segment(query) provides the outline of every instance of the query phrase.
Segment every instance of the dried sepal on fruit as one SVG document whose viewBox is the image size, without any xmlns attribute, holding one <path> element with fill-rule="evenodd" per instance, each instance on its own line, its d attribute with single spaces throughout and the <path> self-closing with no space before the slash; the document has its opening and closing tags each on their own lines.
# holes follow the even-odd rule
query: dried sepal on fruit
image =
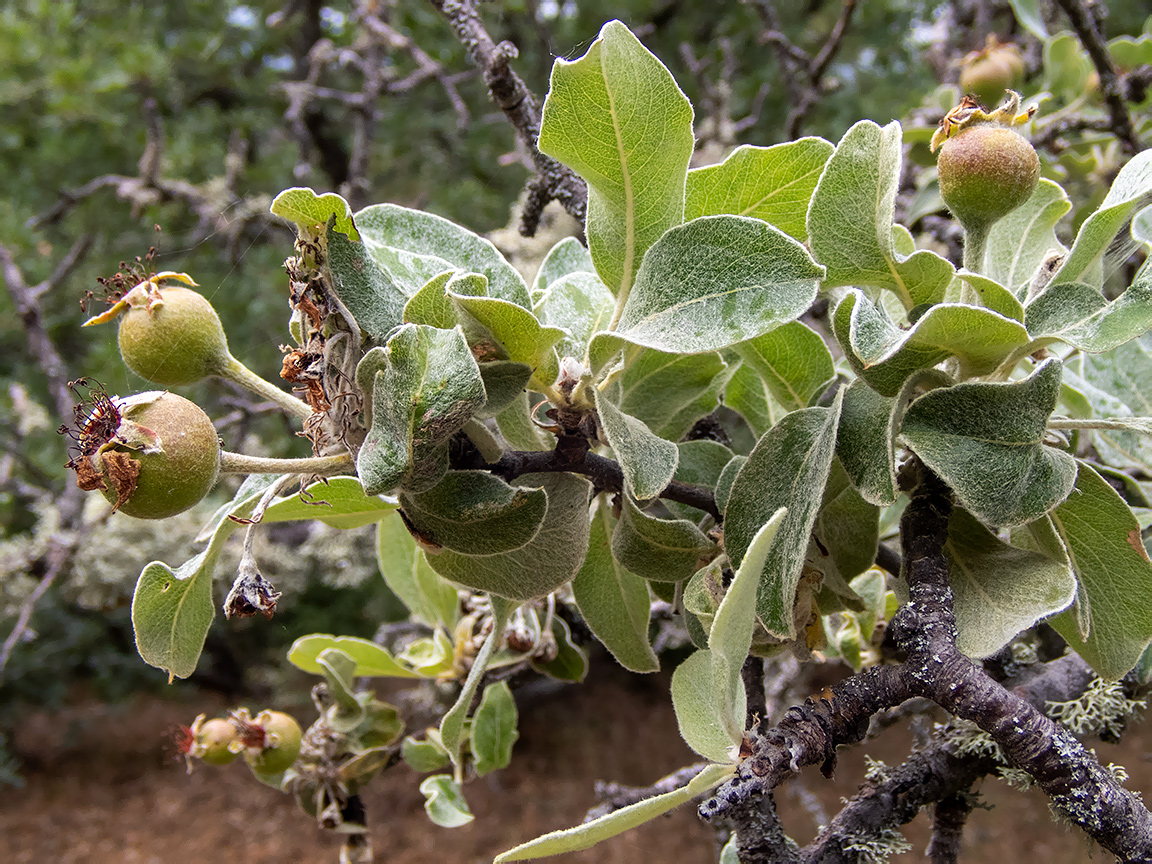
<svg viewBox="0 0 1152 864">
<path fill-rule="evenodd" d="M 931 141 L 932 151 L 939 150 L 938 175 L 941 196 L 953 214 L 969 233 L 985 234 L 991 225 L 1027 201 L 1039 184 L 1040 164 L 1035 148 L 1016 130 L 1032 118 L 1036 110 L 1035 105 L 1021 112 L 1019 94 L 1010 91 L 1002 106 L 991 112 L 985 111 L 974 99 L 967 97 L 942 120 Z"/>
<path fill-rule="evenodd" d="M 242 752 L 250 768 L 257 774 L 267 776 L 280 774 L 292 766 L 300 752 L 302 733 L 301 727 L 291 716 L 279 711 L 263 710 L 253 718 L 246 708 L 239 708 L 231 713 L 231 720 L 238 728 L 237 742 L 231 746 L 236 752 Z"/>
<path fill-rule="evenodd" d="M 87 386 L 88 390 L 75 409 L 74 426 L 62 426 L 60 431 L 73 439 L 72 453 L 68 466 L 76 472 L 78 487 L 87 491 L 99 490 L 113 505 L 113 509 L 137 518 L 162 519 L 183 512 L 201 500 L 214 485 L 220 469 L 221 451 L 215 428 L 203 410 L 185 398 L 163 391 L 153 391 L 128 397 L 110 397 L 102 387 L 82 379 L 72 384 L 75 393 Z"/>
</svg>

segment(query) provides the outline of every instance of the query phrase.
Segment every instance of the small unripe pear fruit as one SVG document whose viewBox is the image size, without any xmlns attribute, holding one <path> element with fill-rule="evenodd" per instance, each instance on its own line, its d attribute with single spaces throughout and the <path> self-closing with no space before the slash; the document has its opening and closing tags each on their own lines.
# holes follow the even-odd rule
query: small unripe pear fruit
<svg viewBox="0 0 1152 864">
<path fill-rule="evenodd" d="M 247 719 L 247 712 L 242 709 L 232 716 L 241 718 L 241 739 L 246 745 L 244 752 L 246 761 L 252 770 L 259 775 L 275 775 L 288 769 L 295 762 L 301 747 L 302 731 L 298 723 L 288 714 L 272 710 L 261 711 L 255 718 Z"/>
<path fill-rule="evenodd" d="M 205 412 L 189 400 L 172 393 L 155 391 L 124 398 L 111 398 L 103 394 L 77 434 L 79 456 L 68 463 L 76 470 L 78 485 L 85 490 L 100 490 L 118 511 L 140 519 L 162 519 L 182 512 L 202 500 L 217 481 L 222 454 L 216 430 Z"/>
<path fill-rule="evenodd" d="M 980 58 L 966 65 L 960 74 L 959 83 L 962 92 L 975 95 L 985 107 L 995 107 L 1002 100 L 1006 90 L 1013 84 L 1013 70 L 1007 62 L 997 55 L 988 55 Z"/>
<path fill-rule="evenodd" d="M 1012 128 L 990 124 L 971 126 L 948 138 L 940 148 L 938 163 L 939 189 L 944 202 L 966 229 L 986 227 L 1010 213 L 1029 199 L 1037 187 L 1040 175 L 1040 163 L 1034 147 Z"/>
<path fill-rule="evenodd" d="M 236 726 L 228 719 L 214 718 L 194 724 L 191 731 L 194 743 L 190 751 L 191 755 L 210 765 L 225 765 L 230 763 L 238 756 L 238 751 L 229 747 L 239 738 Z"/>
<path fill-rule="evenodd" d="M 200 293 L 186 287 L 170 285 L 154 289 L 148 301 L 138 304 L 130 303 L 126 312 L 121 316 L 118 340 L 122 359 L 131 370 L 152 383 L 167 387 L 188 385 L 223 372 L 231 356 L 220 319 L 209 301 Z"/>
</svg>

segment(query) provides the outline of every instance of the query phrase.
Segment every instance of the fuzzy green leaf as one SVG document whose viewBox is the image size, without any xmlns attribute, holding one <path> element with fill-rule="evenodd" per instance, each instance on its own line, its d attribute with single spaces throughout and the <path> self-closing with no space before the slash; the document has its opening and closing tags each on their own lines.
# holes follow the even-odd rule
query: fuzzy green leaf
<svg viewBox="0 0 1152 864">
<path fill-rule="evenodd" d="M 724 404 L 741 415 L 747 423 L 752 433 L 758 439 L 789 412 L 775 400 L 767 380 L 757 372 L 748 364 L 741 362 L 728 380 L 724 394 Z"/>
<path fill-rule="evenodd" d="M 368 252 L 407 296 L 411 297 L 431 279 L 449 269 L 485 275 L 488 282 L 488 296 L 508 301 L 526 309 L 530 306 L 527 285 L 516 269 L 509 264 L 491 242 L 442 217 L 392 204 L 378 204 L 357 212 L 355 218 Z"/>
<path fill-rule="evenodd" d="M 710 489 L 714 489 L 724 468 L 729 464 L 733 457 L 732 450 L 718 442 L 704 439 L 678 443 L 679 457 L 675 478 L 676 480 Z M 672 514 L 680 518 L 698 520 L 702 515 L 700 510 L 681 503 L 665 500 L 664 504 Z"/>
<path fill-rule="evenodd" d="M 714 762 L 732 762 L 732 752 L 737 741 L 733 741 L 724 715 L 718 709 L 721 700 L 720 693 L 726 683 L 716 681 L 714 659 L 710 650 L 700 650 L 691 655 L 677 667 L 672 676 L 671 689 L 672 700 L 681 736 L 695 752 Z M 741 685 L 736 696 L 736 702 L 743 702 L 744 691 Z"/>
<path fill-rule="evenodd" d="M 818 283 L 824 272 L 803 246 L 783 232 L 759 220 L 736 216 L 705 216 L 669 230 L 647 251 L 615 332 L 596 334 L 589 349 L 595 366 L 601 366 L 625 342 L 674 353 L 688 354 L 714 351 L 754 338 L 800 316 L 815 299 Z"/>
<path fill-rule="evenodd" d="M 418 788 L 425 797 L 425 810 L 430 820 L 438 826 L 448 828 L 460 827 L 473 821 L 474 817 L 471 813 L 462 792 L 461 785 L 447 775 L 435 775 L 425 779 Z"/>
<path fill-rule="evenodd" d="M 829 141 L 815 137 L 808 137 L 769 147 L 739 146 L 721 163 L 692 170 L 688 172 L 685 205 L 685 221 L 701 216 L 727 214 L 753 217 L 764 220 L 800 241 L 807 238 L 805 216 L 811 196 L 828 159 L 835 148 Z"/>
<path fill-rule="evenodd" d="M 401 757 L 408 766 L 418 773 L 426 773 L 439 770 L 450 764 L 447 753 L 439 742 L 430 738 L 418 739 L 413 736 L 406 736 L 403 741 L 401 747 Z"/>
<path fill-rule="evenodd" d="M 1025 322 L 1030 334 L 1039 346 L 1058 341 L 1064 342 L 1089 353 L 1107 352 L 1147 332 L 1152 326 L 1152 268 L 1145 264 L 1130 287 L 1112 302 L 1108 302 L 1098 289 L 1083 283 L 1062 283 L 1051 286 L 1028 305 Z"/>
<path fill-rule="evenodd" d="M 505 680 L 486 685 L 481 702 L 474 715 L 470 739 L 477 774 L 481 776 L 506 767 L 510 763 L 513 745 L 519 736 L 517 728 L 518 714 L 511 690 Z"/>
<path fill-rule="evenodd" d="M 511 404 L 497 415 L 496 422 L 506 441 L 515 449 L 531 451 L 549 450 L 553 448 L 555 440 L 551 434 L 541 429 L 531 418 L 531 408 L 527 392 L 521 392 Z"/>
<path fill-rule="evenodd" d="M 421 677 L 411 669 L 401 664 L 383 647 L 369 640 L 350 636 L 335 636 L 328 634 L 312 634 L 296 639 L 288 651 L 288 661 L 305 672 L 316 675 L 324 675 L 324 669 L 318 661 L 321 654 L 330 649 L 336 649 L 351 659 L 355 668 L 348 674 L 348 678 L 361 677 L 383 677 L 414 678 Z"/>
<path fill-rule="evenodd" d="M 576 237 L 565 237 L 551 248 L 540 265 L 532 285 L 533 305 L 537 305 L 542 294 L 556 282 L 567 276 L 582 273 L 595 275 L 596 271 L 591 255 L 583 244 Z"/>
<path fill-rule="evenodd" d="M 602 841 L 615 836 L 653 819 L 719 785 L 731 776 L 733 770 L 730 765 L 708 765 L 685 786 L 671 792 L 651 797 L 575 827 L 549 833 L 501 854 L 494 859 L 494 864 L 533 859 L 587 849 Z"/>
<path fill-rule="evenodd" d="M 459 616 L 457 590 L 428 566 L 425 554 L 418 546 L 398 514 L 383 518 L 378 524 L 376 546 L 378 564 L 386 584 L 396 594 L 409 610 L 412 616 L 434 628 L 439 626 L 451 632 Z"/>
<path fill-rule="evenodd" d="M 691 105 L 663 64 L 619 21 L 607 22 L 585 55 L 575 61 L 557 60 L 552 70 L 551 85 L 543 109 L 538 146 L 541 151 L 567 164 L 588 182 L 587 234 L 590 252 L 602 281 L 617 295 L 627 295 L 646 251 L 665 231 L 683 221 L 685 177 L 694 145 Z"/>
<path fill-rule="evenodd" d="M 410 526 L 427 542 L 464 555 L 492 555 L 515 550 L 527 545 L 539 532 L 548 508 L 548 498 L 543 489 L 516 488 L 487 471 L 449 471 L 442 481 L 426 492 L 416 494 L 400 493 L 400 506 Z"/>
<path fill-rule="evenodd" d="M 733 566 L 739 569 L 757 533 L 781 507 L 788 508 L 764 567 L 757 600 L 757 612 L 769 633 L 784 639 L 794 638 L 793 605 L 812 530 L 818 514 L 833 458 L 843 397 L 841 392 L 831 408 L 806 408 L 789 414 L 760 439 L 734 480 L 725 511 L 725 545 Z"/>
<path fill-rule="evenodd" d="M 1009 0 L 1009 4 L 1018 23 L 1036 37 L 1042 41 L 1048 38 L 1048 34 L 1043 15 L 1040 9 L 1040 0 Z"/>
<path fill-rule="evenodd" d="M 1152 151 L 1142 151 L 1134 156 L 1121 168 L 1099 208 L 1083 222 L 1068 256 L 1053 277 L 1052 283 L 1081 281 L 1096 285 L 1102 284 L 1105 274 L 1102 259 L 1114 239 L 1137 209 L 1147 204 L 1152 192 Z"/>
<path fill-rule="evenodd" d="M 327 257 L 323 265 L 329 275 L 336 294 L 352 315 L 360 329 L 371 344 L 379 345 L 384 343 L 392 329 L 401 323 L 407 295 L 371 256 L 363 243 L 353 241 L 332 227 L 328 230 Z"/>
<path fill-rule="evenodd" d="M 248 477 L 229 503 L 219 508 L 196 539 L 209 541 L 204 550 L 174 570 L 162 562 L 151 562 L 141 572 L 134 591 L 131 614 L 138 653 L 145 662 L 168 672 L 170 682 L 174 677 L 187 678 L 194 672 L 209 628 L 216 614 L 212 594 L 212 578 L 214 567 L 226 540 L 240 525 L 228 515 L 242 519 L 250 516 L 262 493 L 278 480 L 274 475 Z"/>
<path fill-rule="evenodd" d="M 1112 680 L 1120 678 L 1138 662 L 1152 638 L 1152 566 L 1141 538 L 1139 523 L 1118 493 L 1086 463 L 1080 462 L 1076 484 L 1076 492 L 1052 512 L 1051 518 L 1066 548 L 1078 581 L 1077 607 L 1088 623 L 1086 638 L 1082 634 L 1075 610 L 1062 613 L 1051 622 L 1073 649 L 1087 661 L 1101 678 Z"/>
<path fill-rule="evenodd" d="M 361 360 L 357 370 L 357 383 L 372 401 L 364 407 L 372 422 L 357 459 L 357 471 L 367 494 L 377 494 L 403 486 L 414 491 L 431 487 L 443 472 L 425 473 L 421 470 L 435 452 L 482 407 L 486 399 L 479 368 L 460 330 L 445 331 L 423 325 L 406 324 L 382 347 L 373 348 Z"/>
<path fill-rule="evenodd" d="M 673 354 L 642 348 L 627 362 L 621 382 L 621 395 L 618 408 L 628 415 L 637 419 L 654 431 L 660 430 L 669 424 L 679 412 L 710 392 L 716 377 L 727 369 L 727 365 L 718 354 Z"/>
<path fill-rule="evenodd" d="M 746 720 L 746 696 L 741 670 L 750 650 L 756 619 L 756 600 L 758 590 L 769 562 L 769 554 L 786 513 L 785 508 L 780 508 L 758 531 L 749 545 L 730 585 L 713 617 L 708 642 L 712 665 L 711 677 L 714 690 L 715 710 L 721 721 L 731 744 L 738 744 L 742 741 Z"/>
<path fill-rule="evenodd" d="M 572 589 L 577 606 L 588 627 L 619 663 L 632 672 L 653 672 L 659 669 L 659 661 L 651 647 L 648 636 L 650 601 L 646 580 L 628 571 L 612 554 L 610 543 L 616 521 L 604 499 L 601 495 L 592 509 L 588 554 L 581 569 L 572 582 Z"/>
<path fill-rule="evenodd" d="M 834 364 L 830 353 L 819 335 L 799 321 L 792 321 L 758 337 L 739 344 L 735 348 L 745 364 L 761 376 L 776 402 L 788 410 L 808 407 L 814 397 L 827 387 L 835 375 Z"/>
<path fill-rule="evenodd" d="M 897 248 L 894 232 L 895 196 L 899 185 L 902 139 L 901 127 L 895 120 L 882 128 L 870 121 L 861 121 L 848 130 L 829 159 L 811 201 L 806 222 L 814 258 L 828 268 L 824 287 L 843 285 L 866 285 L 893 290 L 907 310 L 924 303 L 939 302 L 952 279 L 955 269 L 946 259 L 926 249 L 903 255 Z"/>
<path fill-rule="evenodd" d="M 264 512 L 261 523 L 301 520 L 317 520 L 332 527 L 344 529 L 356 528 L 375 523 L 396 509 L 396 503 L 378 495 L 366 495 L 358 478 L 342 476 L 316 482 L 303 491 L 289 496 L 275 499 Z"/>
<path fill-rule="evenodd" d="M 539 296 L 534 311 L 541 323 L 549 326 L 562 328 L 568 332 L 556 345 L 561 355 L 581 359 L 585 357 L 589 341 L 594 333 L 606 329 L 611 318 L 615 301 L 608 289 L 594 272 L 576 272 L 556 278 Z"/>
<path fill-rule="evenodd" d="M 516 403 L 527 387 L 533 375 L 533 369 L 529 365 L 508 360 L 496 360 L 478 363 L 486 397 L 485 404 L 475 415 L 478 420 L 489 419 L 497 416 Z"/>
<path fill-rule="evenodd" d="M 549 593 L 576 575 L 582 565 L 588 546 L 589 524 L 587 515 L 591 485 L 584 477 L 566 473 L 526 474 L 516 479 L 519 486 L 526 488 L 542 488 L 548 495 L 548 506 L 543 523 L 532 540 L 524 546 L 511 552 L 489 555 L 463 555 L 447 550 L 428 557 L 429 564 L 443 577 L 472 589 L 518 600 L 527 600 Z"/>
<path fill-rule="evenodd" d="M 699 559 L 714 550 L 715 546 L 691 521 L 662 519 L 644 514 L 629 496 L 623 496 L 621 514 L 613 532 L 611 543 L 612 552 L 617 561 L 630 571 L 643 578 L 660 582 L 674 582 L 689 578 L 699 568 Z"/>
<path fill-rule="evenodd" d="M 847 474 L 864 499 L 880 506 L 888 506 L 896 501 L 895 442 L 898 420 L 895 409 L 898 400 L 880 395 L 862 379 L 857 379 L 846 389 L 838 432 L 836 452 Z"/>
<path fill-rule="evenodd" d="M 315 236 L 324 233 L 318 226 L 326 226 L 331 218 L 335 216 L 334 229 L 342 233 L 355 243 L 360 239 L 350 207 L 345 199 L 339 195 L 331 192 L 318 195 L 309 187 L 294 187 L 281 192 L 273 199 L 270 209 L 272 213 L 299 226 L 303 232 Z"/>
<path fill-rule="evenodd" d="M 1010 290 L 992 279 L 966 270 L 961 270 L 944 298 L 946 302 L 955 302 L 972 305 L 979 305 L 1012 320 L 1024 323 L 1025 313 L 1022 303 Z"/>
<path fill-rule="evenodd" d="M 1103 355 L 1083 354 L 1070 361 L 1084 383 L 1078 384 L 1091 408 L 1092 416 L 1121 419 L 1135 415 L 1152 416 L 1152 391 L 1148 388 L 1152 377 L 1152 337 L 1146 336 L 1124 344 Z M 1091 435 L 1094 443 L 1108 464 L 1122 468 L 1139 468 L 1152 472 L 1152 442 L 1136 433 L 1113 430 L 1092 430 Z"/>
<path fill-rule="evenodd" d="M 539 390 L 553 384 L 560 370 L 554 346 L 566 333 L 557 327 L 543 326 L 532 313 L 514 303 L 497 298 L 456 294 L 448 292 L 461 318 L 461 325 L 474 352 L 485 359 L 510 360 L 528 365 L 533 371 L 533 380 Z M 486 349 L 481 356 L 480 348 Z"/>
<path fill-rule="evenodd" d="M 1046 425 L 1059 393 L 1062 367 L 1058 359 L 1047 360 L 1029 378 L 1009 383 L 963 383 L 933 390 L 911 404 L 903 419 L 901 433 L 915 453 L 953 489 L 959 502 L 982 521 L 995 526 L 1021 525 L 1043 516 L 1070 494 L 1077 473 L 1072 456 L 1043 444 Z"/>
<path fill-rule="evenodd" d="M 678 460 L 678 451 L 675 443 L 661 438 L 653 433 L 644 423 L 626 414 L 596 388 L 595 398 L 598 415 L 605 434 L 623 471 L 626 489 L 635 499 L 644 500 L 657 497 L 673 478 Z"/>
<path fill-rule="evenodd" d="M 589 659 L 585 650 L 577 645 L 569 626 L 561 616 L 557 615 L 552 618 L 552 634 L 557 646 L 557 655 L 549 660 L 533 658 L 530 665 L 536 671 L 560 681 L 578 683 L 585 679 L 589 670 Z"/>
<path fill-rule="evenodd" d="M 895 396 L 904 382 L 917 370 L 930 368 L 948 357 L 957 357 L 962 378 L 986 374 L 995 370 L 1013 351 L 1029 342 L 1028 333 L 1023 324 L 986 309 L 965 305 L 935 304 L 907 330 L 898 327 L 883 308 L 875 304 L 858 291 L 852 289 L 837 307 L 833 316 L 833 329 L 853 369 L 883 396 Z"/>
<path fill-rule="evenodd" d="M 1073 207 L 1063 189 L 1051 180 L 1041 179 L 1035 192 L 1024 204 L 998 221 L 989 236 L 985 254 L 983 274 L 1021 297 L 1041 263 L 1050 251 L 1064 252 L 1065 248 L 1055 236 L 1055 225 Z"/>
<path fill-rule="evenodd" d="M 949 563 L 949 585 L 953 591 L 958 634 L 957 647 L 968 656 L 982 658 L 994 654 L 1021 632 L 1068 606 L 1076 595 L 1076 580 L 1067 564 L 1005 543 L 963 508 L 955 508 L 949 521 L 948 538 L 944 550 Z"/>
<path fill-rule="evenodd" d="M 439 729 L 440 739 L 454 766 L 460 764 L 462 746 L 465 730 L 465 722 L 477 690 L 492 658 L 502 641 L 505 627 L 509 616 L 516 605 L 499 597 L 492 597 L 493 626 L 476 655 L 455 703 L 442 717 Z"/>
<path fill-rule="evenodd" d="M 834 459 L 825 488 L 820 511 L 813 528 L 813 536 L 819 540 L 814 565 L 825 573 L 825 585 L 843 595 L 852 596 L 846 583 L 871 567 L 875 560 L 879 539 L 879 507 L 865 500 L 853 485 L 840 460 Z M 841 425 L 844 419 L 842 408 Z"/>
</svg>

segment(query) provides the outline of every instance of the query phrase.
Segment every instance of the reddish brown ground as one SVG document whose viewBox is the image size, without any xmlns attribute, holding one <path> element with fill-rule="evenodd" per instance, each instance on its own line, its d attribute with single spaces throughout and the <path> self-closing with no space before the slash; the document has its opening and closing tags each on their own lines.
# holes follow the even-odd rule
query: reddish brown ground
<svg viewBox="0 0 1152 864">
<path fill-rule="evenodd" d="M 291 862 L 336 863 L 337 843 L 325 836 L 282 795 L 255 782 L 241 763 L 215 770 L 202 767 L 189 776 L 171 758 L 167 730 L 200 712 L 224 708 L 215 697 L 186 692 L 184 702 L 142 699 L 128 709 L 89 704 L 29 722 L 17 739 L 29 783 L 22 791 L 0 786 L 0 862 L 15 864 L 211 864 Z M 593 803 L 592 782 L 598 778 L 643 785 L 694 759 L 680 740 L 667 696 L 667 678 L 636 679 L 601 668 L 600 680 L 541 702 L 525 712 L 511 768 L 465 788 L 476 822 L 457 830 L 436 829 L 424 816 L 417 777 L 401 767 L 382 779 L 365 795 L 379 861 L 407 864 L 474 864 L 539 833 L 574 824 Z M 965 862 L 1038 862 L 1064 864 L 1089 860 L 1090 851 L 1079 834 L 1051 825 L 1042 795 L 1017 793 L 998 781 L 986 781 L 982 790 L 993 811 L 976 811 L 966 832 Z M 553 860 L 605 864 L 644 862 L 714 863 L 712 832 L 687 807 L 589 851 Z M 1145 759 L 1151 728 L 1144 726 L 1119 747 L 1096 745 L 1103 759 L 1126 764 L 1133 778 L 1128 785 L 1152 801 L 1152 774 Z M 824 781 L 813 768 L 803 779 L 833 813 L 841 796 L 851 795 L 863 774 L 863 753 L 855 750 L 842 755 L 835 784 Z M 786 827 L 803 843 L 814 833 L 811 819 L 786 789 L 778 796 Z M 908 748 L 906 732 L 894 728 L 868 749 L 874 757 L 898 763 Z M 892 862 L 921 861 L 928 830 L 923 816 L 904 831 L 917 848 Z M 1111 860 L 1097 851 L 1094 861 Z"/>
</svg>

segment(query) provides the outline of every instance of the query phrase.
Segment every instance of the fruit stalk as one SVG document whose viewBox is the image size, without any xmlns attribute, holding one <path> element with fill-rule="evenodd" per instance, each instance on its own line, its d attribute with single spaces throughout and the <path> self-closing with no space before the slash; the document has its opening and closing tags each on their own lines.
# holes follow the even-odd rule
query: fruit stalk
<svg viewBox="0 0 1152 864">
<path fill-rule="evenodd" d="M 242 363 L 230 355 L 219 375 L 274 403 L 291 415 L 305 420 L 312 416 L 313 410 L 307 403 L 288 393 L 252 372 Z"/>
<path fill-rule="evenodd" d="M 351 469 L 354 465 L 353 457 L 347 453 L 331 456 L 299 458 L 283 458 L 259 457 L 226 451 L 221 454 L 220 469 L 221 473 L 243 474 L 306 474 L 326 476 L 332 476 Z"/>
</svg>

